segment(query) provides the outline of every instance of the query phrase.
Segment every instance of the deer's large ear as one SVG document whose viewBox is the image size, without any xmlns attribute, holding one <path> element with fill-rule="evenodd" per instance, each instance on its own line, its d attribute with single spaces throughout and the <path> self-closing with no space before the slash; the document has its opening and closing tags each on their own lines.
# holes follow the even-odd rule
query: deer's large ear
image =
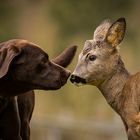
<svg viewBox="0 0 140 140">
<path fill-rule="evenodd" d="M 0 50 L 0 78 L 4 77 L 8 72 L 10 65 L 14 58 L 20 54 L 21 50 L 18 48 L 14 46 L 10 46 L 10 44 L 7 48 L 7 46 L 2 46 L 2 48 Z"/>
<path fill-rule="evenodd" d="M 103 21 L 95 30 L 93 36 L 93 40 L 96 42 L 100 41 L 104 41 L 106 37 L 106 35 L 108 31 L 108 30 L 112 24 L 112 21 L 109 19 L 107 19 Z"/>
<path fill-rule="evenodd" d="M 106 41 L 110 44 L 111 44 L 111 46 L 115 47 L 120 44 L 124 37 L 126 28 L 126 23 L 125 18 L 120 18 L 112 24 L 107 33 L 106 37 Z"/>
<path fill-rule="evenodd" d="M 53 62 L 63 67 L 67 67 L 71 62 L 73 58 L 75 55 L 77 48 L 77 46 L 72 46 L 67 48 L 60 54 L 60 55 L 53 59 L 52 60 Z"/>
</svg>

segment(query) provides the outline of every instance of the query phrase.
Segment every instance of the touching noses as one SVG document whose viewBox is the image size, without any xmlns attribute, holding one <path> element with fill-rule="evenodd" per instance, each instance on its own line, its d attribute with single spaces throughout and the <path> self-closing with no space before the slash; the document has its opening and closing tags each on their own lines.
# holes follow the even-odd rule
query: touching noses
<svg viewBox="0 0 140 140">
<path fill-rule="evenodd" d="M 70 81 L 73 83 L 77 83 L 78 84 L 79 83 L 86 84 L 86 80 L 80 77 L 75 75 L 71 75 Z"/>
</svg>

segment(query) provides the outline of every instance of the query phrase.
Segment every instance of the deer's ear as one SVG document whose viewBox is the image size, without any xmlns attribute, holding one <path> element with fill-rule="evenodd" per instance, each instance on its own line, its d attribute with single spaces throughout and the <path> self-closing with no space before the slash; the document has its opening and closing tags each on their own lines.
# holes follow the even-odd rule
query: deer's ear
<svg viewBox="0 0 140 140">
<path fill-rule="evenodd" d="M 112 24 L 107 33 L 106 37 L 106 41 L 110 44 L 111 44 L 111 46 L 115 47 L 120 44 L 124 37 L 126 28 L 126 23 L 125 18 L 120 18 Z"/>
</svg>

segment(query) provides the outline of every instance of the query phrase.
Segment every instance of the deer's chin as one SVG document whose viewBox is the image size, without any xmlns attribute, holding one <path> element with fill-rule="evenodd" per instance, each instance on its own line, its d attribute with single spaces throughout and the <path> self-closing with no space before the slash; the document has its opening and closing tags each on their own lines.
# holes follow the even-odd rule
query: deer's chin
<svg viewBox="0 0 140 140">
<path fill-rule="evenodd" d="M 91 80 L 87 81 L 87 84 L 90 85 L 96 86 L 100 85 L 101 81 L 96 79 Z"/>
<path fill-rule="evenodd" d="M 78 87 L 86 85 L 87 84 L 81 83 L 74 82 L 73 84 Z"/>
</svg>

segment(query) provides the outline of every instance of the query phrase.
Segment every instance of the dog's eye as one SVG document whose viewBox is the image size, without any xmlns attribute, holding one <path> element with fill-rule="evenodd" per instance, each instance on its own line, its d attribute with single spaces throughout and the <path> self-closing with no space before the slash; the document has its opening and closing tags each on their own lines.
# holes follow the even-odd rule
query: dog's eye
<svg viewBox="0 0 140 140">
<path fill-rule="evenodd" d="M 48 57 L 43 57 L 41 60 L 40 64 L 43 65 L 46 63 L 47 63 L 48 59 Z"/>
<path fill-rule="evenodd" d="M 38 64 L 36 68 L 37 72 L 40 72 L 45 69 L 45 64 L 43 63 L 39 63 L 41 64 Z"/>
<path fill-rule="evenodd" d="M 97 57 L 96 55 L 90 55 L 89 58 L 90 61 L 95 61 Z"/>
</svg>

